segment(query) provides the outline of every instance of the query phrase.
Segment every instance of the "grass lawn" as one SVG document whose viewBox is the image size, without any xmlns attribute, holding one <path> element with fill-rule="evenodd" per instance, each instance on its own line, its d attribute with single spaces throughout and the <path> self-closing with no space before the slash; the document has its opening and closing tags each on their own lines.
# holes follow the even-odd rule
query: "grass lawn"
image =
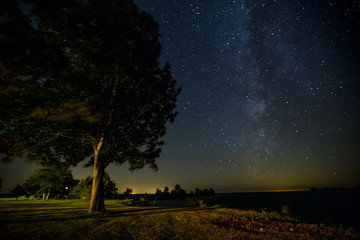
<svg viewBox="0 0 360 240">
<path fill-rule="evenodd" d="M 0 203 L 0 239 L 122 239 L 360 239 L 360 235 L 352 229 L 347 229 L 340 227 L 309 224 L 299 222 L 295 219 L 272 212 L 243 211 L 230 209 L 211 207 L 194 208 L 186 207 L 179 208 L 151 207 L 127 207 L 117 206 L 117 200 L 110 200 L 106 202 L 108 212 L 103 214 L 87 214 L 89 200 L 18 200 L 2 199 Z"/>
</svg>

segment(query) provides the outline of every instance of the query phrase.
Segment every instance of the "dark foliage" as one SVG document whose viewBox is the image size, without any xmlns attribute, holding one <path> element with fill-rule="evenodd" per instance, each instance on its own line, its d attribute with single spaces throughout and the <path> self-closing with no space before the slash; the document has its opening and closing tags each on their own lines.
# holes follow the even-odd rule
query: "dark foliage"
<svg viewBox="0 0 360 240">
<path fill-rule="evenodd" d="M 43 164 L 56 161 L 60 161 L 75 165 L 90 156 L 90 162 L 86 165 L 95 167 L 93 195 L 90 207 L 90 212 L 106 210 L 103 203 L 103 184 L 102 180 L 105 168 L 112 162 L 119 164 L 129 161 L 131 170 L 141 168 L 146 164 L 157 170 L 155 160 L 160 154 L 163 143 L 160 139 L 166 132 L 166 123 L 174 121 L 177 114 L 175 110 L 177 96 L 180 92 L 170 72 L 169 63 L 160 68 L 158 60 L 161 50 L 158 26 L 147 13 L 141 12 L 131 0 L 114 1 L 110 0 L 64 0 L 25 0 L 21 9 L 16 0 L 6 0 L 1 2 L 0 13 L 0 72 L 0 151 L 6 162 L 20 156 L 39 161 Z"/>
<path fill-rule="evenodd" d="M 164 191 L 159 190 L 161 189 L 156 189 L 156 191 L 154 195 L 149 195 L 148 198 L 151 199 L 155 198 L 160 199 L 176 199 L 180 198 L 197 197 L 211 196 L 215 194 L 215 192 L 212 188 L 208 189 L 201 190 L 197 188 L 196 187 L 195 193 L 193 192 L 187 193 L 184 189 L 183 190 L 179 184 L 176 184 L 174 189 L 170 193 L 168 187 L 164 187 Z"/>
<path fill-rule="evenodd" d="M 16 198 L 16 199 L 20 196 L 22 196 L 26 194 L 26 192 L 24 188 L 24 187 L 19 184 L 18 184 L 11 190 L 11 194 L 15 196 Z"/>
<path fill-rule="evenodd" d="M 69 197 L 77 199 L 82 198 L 90 198 L 93 179 L 90 175 L 88 177 L 84 179 L 80 179 L 76 185 L 72 188 L 69 194 Z M 105 171 L 103 179 L 104 183 L 104 194 L 105 198 L 116 198 L 117 196 L 117 188 L 115 182 L 112 181 L 109 174 Z"/>
<path fill-rule="evenodd" d="M 68 189 L 70 189 L 78 183 L 74 179 L 70 170 L 67 165 L 61 164 L 53 164 L 55 165 L 50 165 L 40 168 L 34 169 L 29 177 L 26 181 L 23 186 L 25 190 L 27 195 L 34 195 L 40 197 L 45 193 L 49 199 L 50 195 L 58 198 L 59 197 L 63 197 L 68 194 Z"/>
</svg>

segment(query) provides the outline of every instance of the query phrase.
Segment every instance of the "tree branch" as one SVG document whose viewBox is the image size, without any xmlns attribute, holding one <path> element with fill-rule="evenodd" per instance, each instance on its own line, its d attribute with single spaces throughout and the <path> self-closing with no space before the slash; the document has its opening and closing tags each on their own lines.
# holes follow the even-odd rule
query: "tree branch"
<svg viewBox="0 0 360 240">
<path fill-rule="evenodd" d="M 62 134 L 58 135 L 65 138 L 74 139 L 85 141 L 91 141 L 91 139 L 87 138 L 80 138 L 76 137 L 68 136 Z"/>
</svg>

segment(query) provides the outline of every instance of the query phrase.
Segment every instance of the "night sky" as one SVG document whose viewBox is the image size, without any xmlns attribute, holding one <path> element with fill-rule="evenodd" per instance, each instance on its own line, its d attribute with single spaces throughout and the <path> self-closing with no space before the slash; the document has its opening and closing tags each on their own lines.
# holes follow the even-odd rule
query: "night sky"
<svg viewBox="0 0 360 240">
<path fill-rule="evenodd" d="M 135 0 L 140 8 L 152 15 L 155 21 L 159 23 L 163 47 L 161 63 L 170 62 L 174 78 L 183 90 L 177 103 L 179 115 L 173 124 L 169 124 L 161 157 L 157 161 L 159 168 L 158 173 L 146 168 L 130 173 L 127 166 L 110 166 L 107 170 L 121 192 L 127 187 L 133 188 L 135 193 L 155 192 L 156 188 L 173 187 L 178 183 L 187 191 L 212 187 L 218 192 L 306 189 L 313 187 L 360 187 L 360 111 L 360 1 L 275 1 L 225 1 Z M 6 165 L 1 163 L 1 176 L 4 182 L 2 192 L 27 178 L 34 164 L 23 164 L 23 159 Z M 92 174 L 92 169 L 84 169 L 81 164 L 73 171 L 76 179 Z"/>
</svg>

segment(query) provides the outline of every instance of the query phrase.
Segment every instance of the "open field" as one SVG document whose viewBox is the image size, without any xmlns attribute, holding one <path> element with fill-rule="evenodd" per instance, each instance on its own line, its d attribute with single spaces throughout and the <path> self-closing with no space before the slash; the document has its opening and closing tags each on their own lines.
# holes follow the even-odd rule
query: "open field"
<svg viewBox="0 0 360 240">
<path fill-rule="evenodd" d="M 301 223 L 295 219 L 273 212 L 242 211 L 238 210 L 213 207 L 192 208 L 186 207 L 126 207 L 116 206 L 117 200 L 110 200 L 106 201 L 108 213 L 102 214 L 88 214 L 88 200 L 52 200 L 48 201 L 38 200 L 18 200 L 2 199 L 0 203 L 0 239 L 359 239 L 360 235 L 353 230 L 340 227 Z"/>
</svg>

